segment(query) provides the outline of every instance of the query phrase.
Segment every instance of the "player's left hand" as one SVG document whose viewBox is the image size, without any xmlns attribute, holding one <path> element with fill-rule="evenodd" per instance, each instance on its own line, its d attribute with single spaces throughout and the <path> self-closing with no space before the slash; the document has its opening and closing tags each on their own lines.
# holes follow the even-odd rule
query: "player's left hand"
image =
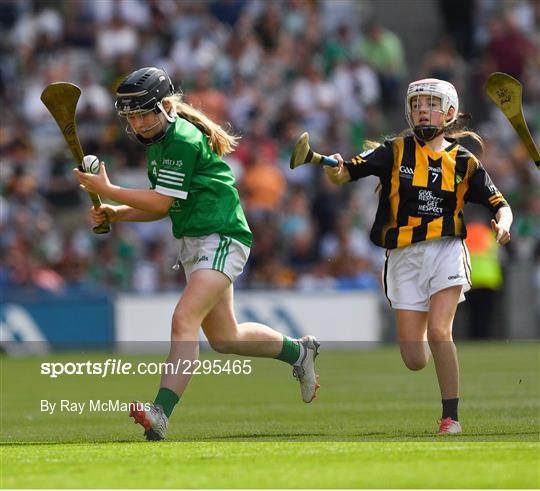
<svg viewBox="0 0 540 491">
<path fill-rule="evenodd" d="M 76 168 L 73 170 L 75 175 L 79 181 L 81 188 L 86 191 L 95 193 L 103 196 L 107 196 L 107 191 L 111 186 L 111 184 L 107 174 L 104 161 L 100 162 L 99 171 L 97 174 L 93 174 L 82 172 Z"/>
<path fill-rule="evenodd" d="M 509 243 L 511 239 L 511 234 L 510 236 L 509 228 L 497 222 L 496 220 L 492 219 L 491 222 L 491 227 L 493 231 L 496 235 L 496 241 L 501 245 L 505 245 Z"/>
</svg>

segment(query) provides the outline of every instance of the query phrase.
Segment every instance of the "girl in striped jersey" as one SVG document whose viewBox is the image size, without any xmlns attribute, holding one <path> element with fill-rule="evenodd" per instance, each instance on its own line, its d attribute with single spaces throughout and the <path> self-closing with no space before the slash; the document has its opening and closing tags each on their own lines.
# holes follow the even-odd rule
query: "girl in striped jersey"
<svg viewBox="0 0 540 491">
<path fill-rule="evenodd" d="M 495 215 L 491 223 L 498 243 L 503 246 L 510 241 L 511 209 L 477 158 L 458 143 L 460 136 L 471 136 L 481 142 L 476 133 L 456 130 L 459 106 L 458 94 L 452 84 L 438 79 L 425 79 L 410 83 L 405 100 L 405 111 L 410 130 L 401 136 L 387 141 L 345 162 L 339 153 L 332 156 L 338 161 L 338 167 L 324 167 L 329 180 L 339 185 L 370 175 L 378 176 L 380 180 L 379 204 L 370 237 L 375 244 L 387 249 L 383 278 L 385 293 L 395 311 L 401 355 L 406 366 L 413 371 L 426 367 L 430 351 L 433 356 L 442 399 L 442 416 L 438 434 L 461 433 L 461 426 L 458 419 L 459 377 L 458 359 L 452 336 L 453 321 L 458 303 L 464 300 L 464 294 L 470 287 L 470 267 L 467 249 L 463 240 L 467 235 L 462 211 L 466 202 L 480 203 Z"/>
<path fill-rule="evenodd" d="M 104 205 L 90 213 L 95 223 L 125 221 L 151 221 L 169 217 L 178 249 L 177 270 L 182 265 L 188 282 L 173 313 L 171 332 L 171 345 L 167 363 L 175 369 L 162 374 L 159 391 L 153 403 L 145 404 L 134 401 L 129 415 L 144 427 L 147 440 L 164 440 L 171 414 L 189 382 L 192 372 L 190 368 L 199 355 L 199 333 L 201 326 L 210 344 L 216 351 L 247 356 L 276 358 L 293 366 L 293 375 L 299 380 L 303 402 L 312 402 L 319 386 L 314 364 L 320 345 L 313 336 L 291 339 L 263 324 L 252 322 L 237 323 L 233 308 L 233 282 L 241 273 L 248 258 L 252 241 L 252 235 L 243 212 L 232 172 L 222 157 L 234 149 L 237 139 L 199 111 L 183 102 L 180 94 L 174 94 L 171 81 L 163 70 L 151 67 L 137 70 L 127 77 L 117 89 L 116 108 L 120 117 L 125 118 L 127 132 L 147 146 L 147 167 L 150 189 L 129 189 L 110 184 L 103 161 L 98 175 L 84 174 L 75 169 L 75 174 L 84 188 L 123 205 L 119 206 Z"/>
</svg>

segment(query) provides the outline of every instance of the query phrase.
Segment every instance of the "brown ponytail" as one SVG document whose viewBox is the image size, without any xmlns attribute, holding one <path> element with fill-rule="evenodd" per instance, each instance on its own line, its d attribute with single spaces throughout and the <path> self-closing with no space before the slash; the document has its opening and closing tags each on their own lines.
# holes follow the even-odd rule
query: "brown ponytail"
<svg viewBox="0 0 540 491">
<path fill-rule="evenodd" d="M 468 130 L 465 126 L 466 122 L 471 118 L 470 114 L 466 113 L 459 113 L 456 122 L 444 131 L 444 135 L 457 140 L 468 137 L 472 139 L 478 143 L 483 153 L 485 150 L 485 145 L 482 137 L 472 130 Z"/>
</svg>

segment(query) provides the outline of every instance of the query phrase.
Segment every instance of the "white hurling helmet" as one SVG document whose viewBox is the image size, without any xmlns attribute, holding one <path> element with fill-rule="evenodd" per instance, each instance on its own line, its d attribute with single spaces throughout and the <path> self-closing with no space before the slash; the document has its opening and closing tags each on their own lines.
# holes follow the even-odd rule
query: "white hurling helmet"
<svg viewBox="0 0 540 491">
<path fill-rule="evenodd" d="M 457 120 L 459 109 L 459 102 L 458 95 L 454 86 L 449 82 L 437 79 L 430 78 L 416 81 L 409 84 L 405 102 L 405 112 L 407 121 L 410 127 L 418 138 L 424 141 L 430 141 L 444 131 L 444 129 L 452 125 Z M 420 96 L 424 95 L 441 98 L 441 108 L 444 115 L 447 115 L 450 108 L 454 107 L 454 113 L 451 119 L 447 121 L 441 126 L 428 125 L 415 127 L 413 122 L 412 115 L 411 103 L 414 97 Z"/>
</svg>

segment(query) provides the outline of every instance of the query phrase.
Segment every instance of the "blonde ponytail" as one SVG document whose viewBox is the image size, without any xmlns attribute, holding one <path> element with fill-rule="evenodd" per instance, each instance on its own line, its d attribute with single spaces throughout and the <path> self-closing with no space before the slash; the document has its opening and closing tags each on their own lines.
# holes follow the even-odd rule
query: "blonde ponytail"
<svg viewBox="0 0 540 491">
<path fill-rule="evenodd" d="M 168 100 L 174 107 L 178 116 L 188 121 L 194 125 L 207 136 L 210 146 L 217 155 L 221 157 L 232 152 L 237 145 L 240 137 L 229 134 L 226 130 L 206 116 L 205 114 L 182 100 L 182 94 L 176 93 L 163 99 Z"/>
</svg>

